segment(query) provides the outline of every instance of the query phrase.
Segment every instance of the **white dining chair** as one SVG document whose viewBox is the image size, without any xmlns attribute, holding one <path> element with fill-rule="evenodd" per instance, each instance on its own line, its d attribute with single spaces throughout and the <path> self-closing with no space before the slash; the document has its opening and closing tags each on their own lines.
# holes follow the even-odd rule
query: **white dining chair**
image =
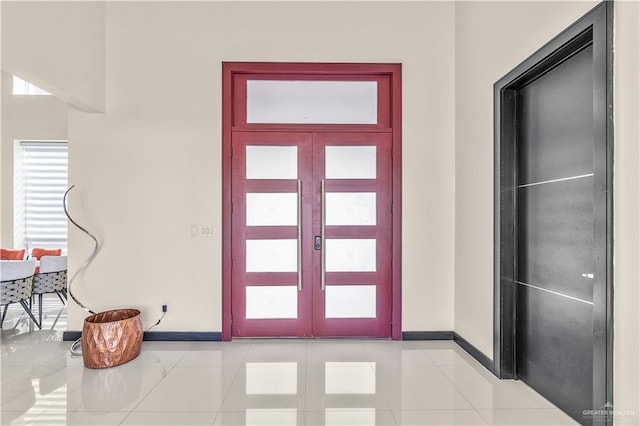
<svg viewBox="0 0 640 426">
<path fill-rule="evenodd" d="M 0 329 L 6 317 L 8 306 L 12 303 L 20 303 L 31 319 L 41 329 L 41 325 L 35 318 L 27 302 L 30 301 L 33 285 L 34 276 L 36 265 L 36 259 L 22 261 L 0 261 L 0 306 L 4 307 L 0 324 Z"/>
<path fill-rule="evenodd" d="M 39 321 L 42 326 L 42 321 L 43 311 L 42 307 L 43 303 L 43 294 L 50 293 L 56 293 L 64 305 L 67 297 L 66 291 L 67 281 L 67 256 L 42 256 L 40 259 L 39 271 L 34 275 L 32 295 L 38 295 Z"/>
</svg>

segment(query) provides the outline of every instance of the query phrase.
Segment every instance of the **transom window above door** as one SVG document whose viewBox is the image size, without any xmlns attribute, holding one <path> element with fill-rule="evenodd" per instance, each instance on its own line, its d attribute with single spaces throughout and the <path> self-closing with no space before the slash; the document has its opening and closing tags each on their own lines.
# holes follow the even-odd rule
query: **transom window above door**
<svg viewBox="0 0 640 426">
<path fill-rule="evenodd" d="M 236 98 L 233 113 L 233 129 L 238 130 L 246 130 L 254 128 L 313 127 L 321 126 L 325 127 L 352 126 L 360 130 L 382 130 L 391 128 L 390 88 L 390 75 L 373 75 L 367 76 L 311 74 L 287 75 L 266 72 L 264 73 L 239 73 L 234 75 L 234 90 Z"/>
<path fill-rule="evenodd" d="M 273 80 L 247 80 L 247 123 L 330 124 L 377 124 L 378 119 L 377 90 L 377 81 L 357 81 Z"/>
</svg>

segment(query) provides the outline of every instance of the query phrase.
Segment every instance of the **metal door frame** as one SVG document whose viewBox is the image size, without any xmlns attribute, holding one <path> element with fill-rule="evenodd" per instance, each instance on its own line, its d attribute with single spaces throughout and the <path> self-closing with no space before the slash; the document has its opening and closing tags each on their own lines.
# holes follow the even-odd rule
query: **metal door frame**
<svg viewBox="0 0 640 426">
<path fill-rule="evenodd" d="M 349 131 L 349 126 L 354 131 L 364 132 L 368 130 L 376 132 L 387 131 L 392 135 L 391 205 L 392 215 L 392 241 L 391 266 L 392 270 L 391 335 L 393 340 L 402 340 L 401 314 L 402 302 L 401 292 L 402 194 L 401 94 L 401 64 L 359 63 L 302 63 L 222 62 L 222 230 L 222 341 L 229 341 L 232 337 L 232 272 L 232 231 L 231 227 L 232 209 L 232 167 L 232 131 L 237 130 L 251 130 L 256 126 L 246 123 L 241 101 L 237 105 L 234 99 L 238 92 L 244 90 L 236 84 L 236 77 L 240 82 L 246 74 L 272 75 L 281 78 L 287 76 L 309 79 L 372 79 L 383 83 L 386 91 L 379 96 L 379 125 L 315 125 L 297 124 L 267 125 L 271 130 L 312 131 Z"/>
<path fill-rule="evenodd" d="M 516 378 L 516 294 L 515 290 L 516 258 L 516 139 L 517 131 L 515 95 L 518 89 L 545 74 L 589 44 L 593 44 L 594 88 L 594 136 L 605 143 L 597 144 L 594 153 L 594 184 L 596 195 L 594 202 L 594 222 L 601 225 L 594 227 L 594 252 L 597 263 L 595 272 L 604 278 L 605 284 L 602 288 L 594 287 L 594 367 L 599 365 L 603 368 L 594 368 L 593 385 L 593 410 L 613 403 L 613 1 L 605 1 L 597 6 L 494 84 L 494 374 L 501 378 Z M 611 416 L 607 416 L 606 424 L 613 422 Z"/>
</svg>

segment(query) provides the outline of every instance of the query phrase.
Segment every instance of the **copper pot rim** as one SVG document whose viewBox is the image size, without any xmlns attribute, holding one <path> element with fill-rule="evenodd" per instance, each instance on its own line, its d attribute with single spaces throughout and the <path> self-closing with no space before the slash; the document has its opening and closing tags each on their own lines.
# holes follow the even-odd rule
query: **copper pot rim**
<svg viewBox="0 0 640 426">
<path fill-rule="evenodd" d="M 120 309 L 116 309 L 105 311 L 99 312 L 91 315 L 85 318 L 84 322 L 90 324 L 106 324 L 113 323 L 130 320 L 140 316 L 142 312 L 138 309 L 132 308 L 122 308 Z M 113 319 L 106 321 L 95 321 L 96 317 L 106 315 L 117 312 L 120 313 L 126 313 L 126 317 L 123 318 Z"/>
</svg>

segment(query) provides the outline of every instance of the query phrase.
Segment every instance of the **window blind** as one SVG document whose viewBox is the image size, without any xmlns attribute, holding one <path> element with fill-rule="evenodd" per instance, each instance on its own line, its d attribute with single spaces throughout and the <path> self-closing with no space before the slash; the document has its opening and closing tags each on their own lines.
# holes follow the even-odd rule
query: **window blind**
<svg viewBox="0 0 640 426">
<path fill-rule="evenodd" d="M 24 227 L 26 248 L 30 251 L 33 247 L 54 248 L 62 248 L 66 253 L 67 245 L 67 221 L 63 207 L 63 198 L 68 182 L 68 150 L 66 142 L 21 142 L 24 158 L 23 157 L 22 180 L 24 187 Z"/>
</svg>

